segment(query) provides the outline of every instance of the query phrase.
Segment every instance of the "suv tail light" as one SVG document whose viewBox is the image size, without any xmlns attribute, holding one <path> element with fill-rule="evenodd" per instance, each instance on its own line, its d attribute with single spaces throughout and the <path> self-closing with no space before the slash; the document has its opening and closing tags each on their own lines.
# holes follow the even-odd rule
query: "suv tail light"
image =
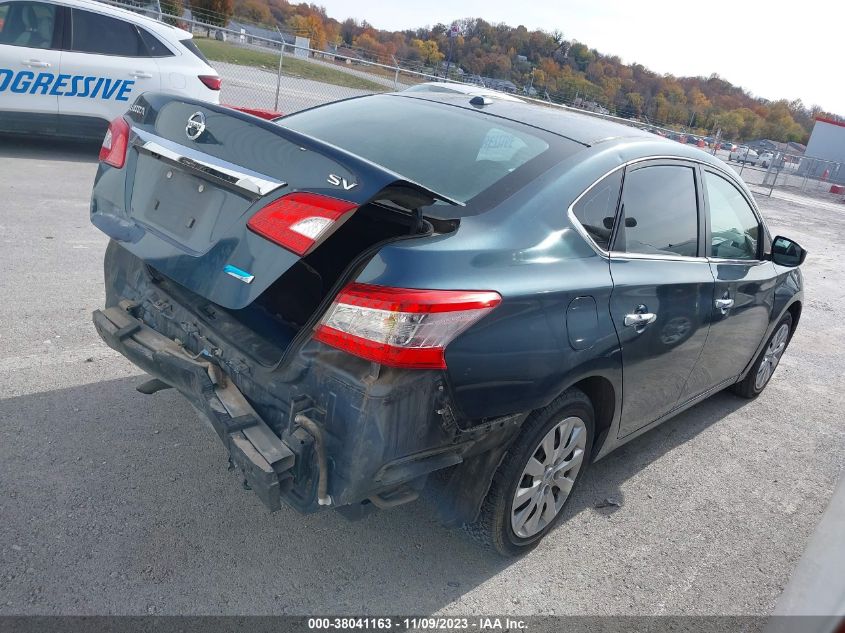
<svg viewBox="0 0 845 633">
<path fill-rule="evenodd" d="M 199 80 L 209 89 L 217 91 L 221 89 L 222 80 L 219 76 L 209 75 L 201 75 L 203 76 L 198 76 Z"/>
<path fill-rule="evenodd" d="M 124 118 L 121 116 L 114 119 L 110 124 L 103 140 L 99 154 L 99 161 L 103 162 L 119 169 L 124 166 L 127 152 L 129 137 L 129 125 Z"/>
<path fill-rule="evenodd" d="M 251 217 L 247 224 L 250 229 L 262 236 L 301 256 L 305 255 L 341 225 L 358 206 L 353 203 L 326 196 L 304 192 L 287 194 L 261 209 Z"/>
<path fill-rule="evenodd" d="M 342 290 L 315 329 L 315 339 L 352 354 L 388 366 L 419 369 L 446 369 L 445 348 L 458 335 L 491 311 L 501 302 L 501 295 L 491 291 L 467 291 L 404 289 L 352 283 Z"/>
</svg>

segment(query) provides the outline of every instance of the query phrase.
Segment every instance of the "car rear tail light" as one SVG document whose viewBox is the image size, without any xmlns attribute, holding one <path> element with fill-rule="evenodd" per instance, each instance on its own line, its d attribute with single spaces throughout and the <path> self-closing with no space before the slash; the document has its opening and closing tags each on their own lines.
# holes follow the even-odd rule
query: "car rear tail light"
<svg viewBox="0 0 845 633">
<path fill-rule="evenodd" d="M 121 116 L 114 119 L 110 124 L 103 140 L 99 154 L 100 161 L 119 169 L 124 167 L 128 145 L 130 126 L 122 116 Z"/>
<path fill-rule="evenodd" d="M 301 256 L 305 255 L 337 228 L 358 207 L 353 203 L 312 193 L 301 192 L 286 195 L 272 202 L 261 209 L 251 217 L 247 224 L 250 229 L 262 236 Z"/>
<path fill-rule="evenodd" d="M 352 283 L 342 290 L 315 329 L 314 339 L 357 356 L 388 366 L 418 369 L 446 369 L 445 348 L 458 335 L 491 311 L 501 302 L 501 295 L 491 291 L 467 291 L 404 289 Z"/>
<path fill-rule="evenodd" d="M 212 90 L 216 91 L 221 89 L 222 80 L 219 76 L 207 75 L 201 75 L 203 76 L 198 76 L 199 80 L 207 87 Z"/>
</svg>

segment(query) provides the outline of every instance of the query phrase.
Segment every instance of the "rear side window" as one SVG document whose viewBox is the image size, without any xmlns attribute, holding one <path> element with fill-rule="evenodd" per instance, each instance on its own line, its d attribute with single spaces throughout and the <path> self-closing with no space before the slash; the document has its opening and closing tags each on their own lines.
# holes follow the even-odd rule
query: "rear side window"
<svg viewBox="0 0 845 633">
<path fill-rule="evenodd" d="M 694 171 L 690 166 L 645 166 L 627 173 L 622 196 L 625 252 L 633 253 L 663 255 L 697 256 L 698 238 L 698 222 L 697 199 Z"/>
<path fill-rule="evenodd" d="M 521 168 L 550 150 L 550 136 L 515 122 L 480 112 L 410 97 L 381 95 L 343 101 L 286 116 L 278 124 L 330 143 L 396 172 L 443 195 L 462 202 L 468 201 L 507 177 L 518 187 Z M 563 138 L 553 154 L 560 161 L 581 147 L 573 142 L 571 149 Z"/>
<path fill-rule="evenodd" d="M 15 2 L 0 4 L 0 44 L 42 49 L 48 49 L 52 47 L 56 15 L 56 9 L 55 5 L 37 2 Z"/>
<path fill-rule="evenodd" d="M 707 192 L 711 231 L 711 242 L 709 253 L 711 257 L 731 259 L 757 259 L 760 233 L 760 225 L 749 204 L 737 188 L 723 177 L 706 171 L 704 179 Z"/>
<path fill-rule="evenodd" d="M 141 57 L 147 55 L 146 50 L 134 25 L 128 22 L 100 14 L 82 10 L 72 9 L 72 26 L 71 51 L 117 56 L 132 57 Z"/>
<path fill-rule="evenodd" d="M 192 39 L 187 39 L 183 40 L 180 40 L 180 43 L 194 55 L 205 63 L 209 65 L 209 62 L 202 52 L 196 45 Z"/>
<path fill-rule="evenodd" d="M 145 29 L 140 27 L 136 27 L 140 35 L 142 41 L 146 49 L 146 54 L 151 57 L 162 57 L 173 56 L 173 52 L 169 49 L 156 37 Z"/>
<path fill-rule="evenodd" d="M 573 207 L 573 213 L 585 230 L 599 247 L 604 250 L 608 250 L 614 223 L 622 180 L 623 172 L 620 168 L 594 185 Z"/>
</svg>

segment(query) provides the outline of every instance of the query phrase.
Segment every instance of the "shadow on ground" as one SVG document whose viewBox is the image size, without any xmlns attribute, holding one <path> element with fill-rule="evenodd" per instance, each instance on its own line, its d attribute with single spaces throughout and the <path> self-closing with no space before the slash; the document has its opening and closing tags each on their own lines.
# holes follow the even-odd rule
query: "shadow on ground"
<svg viewBox="0 0 845 633">
<path fill-rule="evenodd" d="M 303 516 L 287 508 L 270 515 L 252 493 L 242 490 L 237 475 L 227 472 L 225 454 L 213 431 L 205 427 L 184 399 L 172 390 L 145 397 L 133 390 L 141 376 L 0 400 L 0 514 L 4 517 L 0 530 L 0 613 L 23 613 L 430 613 L 448 604 L 513 563 L 482 551 L 460 532 L 439 526 L 432 507 L 421 501 L 352 523 L 331 512 Z M 607 497 L 624 504 L 622 486 L 632 475 L 741 406 L 743 401 L 722 393 L 634 441 L 590 468 L 565 513 L 614 511 L 615 507 L 594 508 Z"/>
</svg>

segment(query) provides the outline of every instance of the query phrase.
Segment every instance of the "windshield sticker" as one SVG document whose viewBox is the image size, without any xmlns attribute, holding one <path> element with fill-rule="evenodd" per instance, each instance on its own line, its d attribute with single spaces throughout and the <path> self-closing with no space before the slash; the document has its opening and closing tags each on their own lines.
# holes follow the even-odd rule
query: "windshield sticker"
<svg viewBox="0 0 845 633">
<path fill-rule="evenodd" d="M 517 152 L 527 147 L 527 144 L 515 135 L 497 128 L 492 128 L 486 134 L 482 142 L 476 158 L 476 162 L 481 161 L 506 162 L 511 160 Z"/>
</svg>

